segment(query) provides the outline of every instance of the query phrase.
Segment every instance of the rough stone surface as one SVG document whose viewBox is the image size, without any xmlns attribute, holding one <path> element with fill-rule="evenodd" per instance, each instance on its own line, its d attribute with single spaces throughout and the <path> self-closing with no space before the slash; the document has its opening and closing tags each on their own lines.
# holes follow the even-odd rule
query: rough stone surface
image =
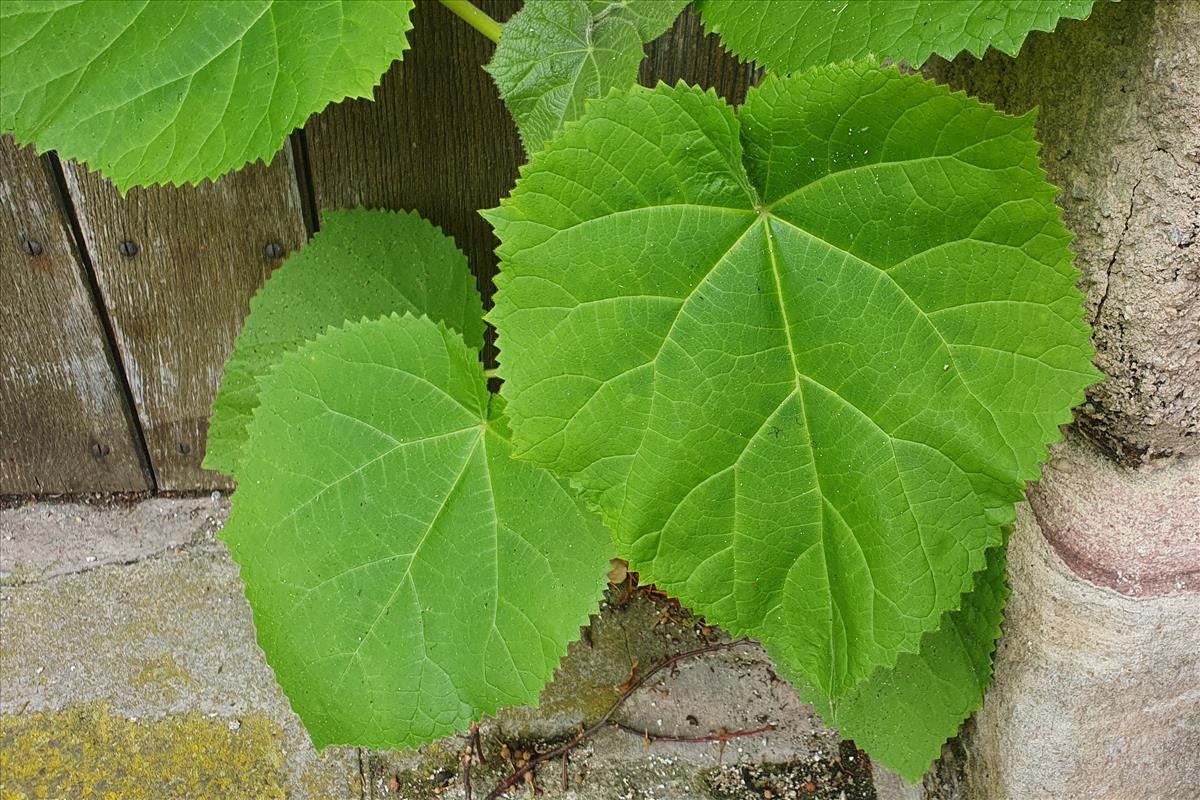
<svg viewBox="0 0 1200 800">
<path fill-rule="evenodd" d="M 632 698 L 616 717 L 623 723 L 654 735 L 697 737 L 720 731 L 752 729 L 772 722 L 778 728 L 764 735 L 735 739 L 726 744 L 654 742 L 623 730 L 603 730 L 571 755 L 564 792 L 560 760 L 540 771 L 536 786 L 549 797 L 657 800 L 722 798 L 756 800 L 768 792 L 775 798 L 874 798 L 866 757 L 822 726 L 808 705 L 800 702 L 791 686 L 777 677 L 761 648 L 753 645 L 680 662 L 675 671 L 665 670 Z M 497 786 L 521 754 L 550 750 L 600 718 L 632 675 L 645 671 L 665 656 L 703 646 L 716 637 L 679 609 L 654 594 L 636 593 L 622 605 L 623 591 L 613 590 L 585 636 L 573 645 L 553 683 L 544 691 L 539 708 L 508 709 L 481 726 L 486 763 L 473 768 L 475 788 Z M 395 784 L 420 797 L 444 787 L 448 797 L 461 797 L 458 758 L 464 742 L 452 738 L 413 753 L 370 753 L 364 763 L 370 789 L 380 798 Z M 505 746 L 511 757 L 507 762 L 500 754 Z"/>
<path fill-rule="evenodd" d="M 221 502 L 219 492 L 216 498 L 190 499 L 151 498 L 135 504 L 105 503 L 33 503 L 0 511 L 0 583 L 16 583 L 87 570 L 107 564 L 135 561 L 174 548 L 210 539 L 227 515 L 227 504 Z"/>
<path fill-rule="evenodd" d="M 1200 594 L 1189 592 L 1163 597 L 1129 597 L 1081 579 L 1061 560 L 1042 534 L 1028 505 L 1022 505 L 1010 546 L 1009 565 L 1011 589 L 1003 635 L 997 651 L 994 682 L 976 719 L 967 745 L 970 800 L 1073 800 L 1119 799 L 1172 800 L 1197 796 L 1200 779 Z"/>
<path fill-rule="evenodd" d="M 1073 245 L 1087 298 L 1087 319 L 1094 324 L 1097 364 L 1110 378 L 1090 390 L 1088 402 L 1078 411 L 1081 429 L 1126 463 L 1141 463 L 1178 455 L 1200 455 L 1200 43 L 1200 3 L 1190 0 L 1097 2 L 1090 20 L 1062 22 L 1053 34 L 1032 33 L 1016 59 L 991 50 L 981 62 L 965 55 L 948 64 L 935 59 L 924 72 L 1016 114 L 1040 107 L 1037 129 L 1042 146 L 1041 159 L 1051 181 L 1061 188 L 1058 199 L 1068 226 L 1077 235 Z"/>
<path fill-rule="evenodd" d="M 7 562 L 23 564 L 22 583 L 0 585 L 0 741 L 6 762 L 2 779 L 4 797 L 77 797 L 91 786 L 97 795 L 127 798 L 194 797 L 356 797 L 357 756 L 353 750 L 328 750 L 318 757 L 276 685 L 257 648 L 235 568 L 221 545 L 212 540 L 209 519 L 222 520 L 227 509 L 215 502 L 157 500 L 132 508 L 91 509 L 75 505 L 51 507 L 43 505 L 0 511 L 0 547 Z M 86 559 L 93 553 L 111 563 L 101 566 Z M 31 580 L 29 575 L 56 571 L 56 577 Z M 66 549 L 57 541 L 65 526 L 69 531 Z M 187 790 L 171 789 L 186 782 Z"/>
<path fill-rule="evenodd" d="M 340 747 L 316 753 L 258 650 L 236 567 L 213 533 L 228 512 L 224 501 L 159 499 L 133 506 L 34 505 L 0 511 L 0 553 L 6 572 L 0 595 L 0 797 L 9 798 L 96 796 L 162 798 L 463 798 L 460 759 L 465 740 L 454 736 L 418 751 L 380 753 Z M 581 800 L 727 798 L 831 798 L 862 800 L 874 797 L 870 764 L 854 746 L 822 727 L 757 646 L 740 647 L 683 661 L 653 679 L 620 710 L 619 721 L 655 735 L 695 737 L 775 723 L 777 730 L 720 743 L 651 742 L 622 730 L 604 729 L 570 756 L 567 792 L 561 787 L 561 763 L 555 761 L 537 774 L 546 796 Z M 616 588 L 581 640 L 574 644 L 538 709 L 509 709 L 481 727 L 487 763 L 473 768 L 475 798 L 502 780 L 520 754 L 552 748 L 604 714 L 636 664 L 642 672 L 665 656 L 720 640 L 720 635 L 654 592 Z"/>
</svg>

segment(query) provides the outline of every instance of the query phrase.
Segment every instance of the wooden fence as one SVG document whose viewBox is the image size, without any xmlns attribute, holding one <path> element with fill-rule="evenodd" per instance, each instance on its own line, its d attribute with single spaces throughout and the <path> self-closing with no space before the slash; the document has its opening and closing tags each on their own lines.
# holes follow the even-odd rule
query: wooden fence
<svg viewBox="0 0 1200 800">
<path fill-rule="evenodd" d="M 222 370 L 251 297 L 271 271 L 320 226 L 321 209 L 348 207 L 415 209 L 453 236 L 466 253 L 486 297 L 495 271 L 494 237 L 476 210 L 493 206 L 512 186 L 524 156 L 514 127 L 482 67 L 494 46 L 431 0 L 418 0 L 409 53 L 385 76 L 373 102 L 346 100 L 309 119 L 269 165 L 258 164 L 199 187 L 136 189 L 123 198 L 110 183 L 80 166 L 0 141 L 0 494 L 229 489 L 228 478 L 201 468 L 209 410 Z M 705 37 L 695 16 L 687 11 L 669 33 L 649 46 L 642 82 L 687 80 L 739 102 L 755 73 L 722 52 L 714 37 Z M 507 19 L 520 5 L 513 0 L 483 4 L 496 18 Z"/>
</svg>

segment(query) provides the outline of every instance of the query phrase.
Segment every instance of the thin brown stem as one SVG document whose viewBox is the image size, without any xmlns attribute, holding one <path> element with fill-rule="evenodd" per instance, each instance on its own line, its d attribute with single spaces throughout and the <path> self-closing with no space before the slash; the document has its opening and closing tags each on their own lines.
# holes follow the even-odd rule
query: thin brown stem
<svg viewBox="0 0 1200 800">
<path fill-rule="evenodd" d="M 471 743 L 474 751 L 474 755 L 478 758 L 480 764 L 486 764 L 487 761 L 483 751 L 479 726 L 476 722 L 470 726 L 470 731 Z"/>
<path fill-rule="evenodd" d="M 601 729 L 608 727 L 622 727 L 612 720 L 613 715 L 649 680 L 659 672 L 689 658 L 750 644 L 751 640 L 744 638 L 728 642 L 717 643 L 676 654 L 659 661 L 649 670 L 631 681 L 597 722 L 559 747 L 533 757 L 503 781 L 487 795 L 487 800 L 495 800 L 501 795 L 521 782 L 525 775 L 532 772 L 539 766 L 548 761 L 562 757 L 577 747 Z"/>
<path fill-rule="evenodd" d="M 737 738 L 757 735 L 776 730 L 776 725 L 768 724 L 752 729 L 746 729 L 731 731 L 721 731 L 712 734 L 699 736 L 678 736 L 663 734 L 656 734 L 649 731 L 624 724 L 614 720 L 610 720 L 608 725 L 633 735 L 636 735 L 651 743 L 658 741 L 664 742 L 685 743 L 725 742 Z"/>
</svg>

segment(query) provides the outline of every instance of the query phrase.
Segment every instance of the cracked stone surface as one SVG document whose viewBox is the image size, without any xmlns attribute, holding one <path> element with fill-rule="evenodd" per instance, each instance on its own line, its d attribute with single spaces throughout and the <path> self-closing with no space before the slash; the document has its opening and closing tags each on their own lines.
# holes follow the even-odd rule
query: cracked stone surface
<svg viewBox="0 0 1200 800">
<path fill-rule="evenodd" d="M 0 552 L 7 573 L 0 591 L 0 750 L 4 752 L 3 797 L 72 797 L 113 792 L 112 797 L 283 797 L 285 790 L 299 797 L 351 797 L 353 750 L 316 755 L 257 650 L 235 566 L 211 535 L 228 514 L 226 502 L 156 499 L 132 507 L 38 504 L 0 511 Z M 190 787 L 186 790 L 170 788 L 180 779 Z M 225 765 L 238 764 L 240 772 L 232 775 Z"/>
<path fill-rule="evenodd" d="M 214 534 L 229 511 L 224 500 L 160 498 L 133 505 L 34 504 L 0 511 L 0 620 L 0 791 L 4 798 L 99 796 L 159 798 L 463 798 L 460 737 L 453 737 L 412 752 L 375 752 L 343 747 L 316 753 L 259 651 L 236 567 Z M 620 711 L 619 722 L 654 735 L 694 737 L 773 724 L 776 730 L 719 743 L 651 742 L 623 730 L 604 729 L 571 755 L 565 792 L 558 760 L 538 771 L 538 786 L 549 798 L 661 800 L 783 798 L 862 800 L 875 797 L 870 764 L 853 744 L 824 728 L 786 682 L 778 679 L 762 649 L 755 644 L 688 659 L 648 682 Z M 472 770 L 476 799 L 506 776 L 522 752 L 550 749 L 600 717 L 616 698 L 635 661 L 643 671 L 665 656 L 703 646 L 720 635 L 653 592 L 614 590 L 543 694 L 540 708 L 507 709 L 481 727 L 486 762 Z"/>
<path fill-rule="evenodd" d="M 1088 21 L 1064 21 L 1053 34 L 1033 34 L 1016 59 L 992 52 L 979 62 L 966 58 L 926 65 L 926 74 L 1018 114 L 1037 107 L 1041 158 L 1072 231 L 1100 368 L 1109 380 L 1094 386 L 1021 512 L 1009 549 L 1011 594 L 995 665 L 995 680 L 964 739 L 966 796 L 977 800 L 1129 798 L 1160 800 L 1197 796 L 1200 776 L 1200 458 L 1200 139 L 1200 4 L 1191 0 L 1098 3 Z"/>
<path fill-rule="evenodd" d="M 923 72 L 1016 114 L 1040 107 L 1037 129 L 1042 145 L 1041 160 L 1050 181 L 1059 186 L 1065 222 L 1076 236 L 1073 244 L 1087 297 L 1087 318 L 1095 326 L 1096 363 L 1110 378 L 1089 390 L 1088 401 L 1078 412 L 1079 427 L 1127 465 L 1200 454 L 1200 221 L 1200 5 L 1192 0 L 1162 0 L 1158 2 L 1098 2 L 1089 21 L 1063 21 L 1052 34 L 1032 33 L 1016 59 L 991 50 L 981 62 L 965 55 L 948 64 L 935 57 Z"/>
<path fill-rule="evenodd" d="M 225 518 L 228 509 L 217 498 L 191 499 L 150 498 L 133 505 L 117 503 L 34 503 L 0 511 L 0 583 L 14 584 L 88 570 L 108 564 L 132 562 L 176 548 L 211 540 Z"/>
</svg>

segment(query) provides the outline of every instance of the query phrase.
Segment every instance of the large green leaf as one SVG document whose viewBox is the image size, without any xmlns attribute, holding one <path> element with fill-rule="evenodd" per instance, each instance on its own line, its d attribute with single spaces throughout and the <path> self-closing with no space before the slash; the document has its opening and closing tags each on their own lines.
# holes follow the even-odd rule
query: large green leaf
<svg viewBox="0 0 1200 800">
<path fill-rule="evenodd" d="M 317 747 L 338 742 L 384 748 L 413 746 L 450 733 L 500 706 L 533 702 L 600 597 L 611 550 L 609 535 L 552 474 L 511 459 L 506 427 L 489 397 L 478 356 L 456 334 L 423 318 L 390 316 L 337 329 L 284 356 L 279 366 L 264 379 L 230 520 L 222 534 L 240 567 L 261 647 Z"/>
<path fill-rule="evenodd" d="M 395 311 L 428 316 L 460 332 L 473 349 L 483 345 L 482 305 L 464 255 L 442 231 L 414 213 L 359 209 L 326 211 L 322 231 L 277 269 L 251 301 L 250 311 L 227 362 L 210 421 L 205 467 L 235 474 L 243 454 L 249 422 L 258 403 L 258 379 L 276 365 L 285 352 L 348 320 L 371 318 Z"/>
<path fill-rule="evenodd" d="M 495 310 L 504 383 L 518 454 L 576 481 L 601 508 L 632 568 L 733 633 L 756 636 L 828 696 L 838 699 L 878 668 L 913 650 L 968 588 L 1046 451 L 1096 373 L 1069 243 L 1038 161 L 1032 115 L 1016 118 L 915 76 L 859 64 L 819 69 L 754 88 L 738 114 L 714 94 L 683 86 L 635 90 L 598 101 L 527 166 L 510 198 L 489 214 L 502 243 Z"/>
<path fill-rule="evenodd" d="M 989 551 L 986 569 L 977 576 L 974 590 L 964 596 L 961 609 L 945 613 L 937 630 L 924 634 L 918 653 L 903 653 L 892 668 L 881 668 L 835 704 L 801 677 L 790 675 L 783 664 L 782 673 L 796 684 L 802 696 L 813 705 L 826 723 L 870 753 L 871 758 L 916 783 L 939 755 L 943 744 L 957 732 L 962 722 L 981 705 L 992 676 L 992 654 L 999 635 L 1008 588 L 1005 579 L 1006 549 L 1002 544 Z"/>
<path fill-rule="evenodd" d="M 73 0 L 5 0 L 0 6 L 0 130 L 14 133 L 18 143 L 34 142 L 40 151 L 55 149 L 64 157 L 82 161 L 112 179 L 122 191 L 134 185 L 198 183 L 259 159 L 269 159 L 279 150 L 288 134 L 328 104 L 349 97 L 367 97 L 389 65 L 405 51 L 412 0 L 233 0 L 218 2 Z"/>
<path fill-rule="evenodd" d="M 933 52 L 949 59 L 966 50 L 980 58 L 989 46 L 1015 56 L 1031 31 L 1052 31 L 1061 18 L 1082 19 L 1089 15 L 1095 0 L 875 0 L 701 0 L 699 5 L 706 30 L 719 34 L 725 47 L 738 56 L 780 73 L 869 56 L 902 60 L 919 67 Z"/>
<path fill-rule="evenodd" d="M 505 24 L 499 45 L 488 67 L 530 153 L 538 150 L 564 123 L 579 117 L 587 99 L 601 96 L 613 88 L 627 88 L 636 84 L 640 62 L 644 56 L 644 45 L 668 29 L 688 0 L 530 0 Z"/>
</svg>

